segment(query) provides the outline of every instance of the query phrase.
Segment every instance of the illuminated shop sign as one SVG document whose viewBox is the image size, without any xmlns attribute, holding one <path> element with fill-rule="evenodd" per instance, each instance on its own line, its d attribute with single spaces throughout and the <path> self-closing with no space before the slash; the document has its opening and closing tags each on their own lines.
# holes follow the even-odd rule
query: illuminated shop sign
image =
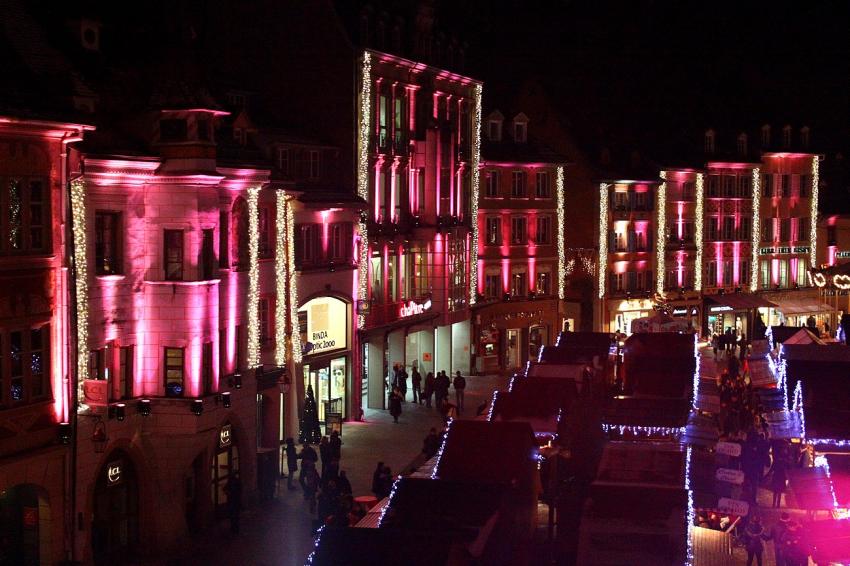
<svg viewBox="0 0 850 566">
<path fill-rule="evenodd" d="M 674 308 L 672 312 L 673 316 L 687 316 L 689 311 L 687 307 L 678 307 Z M 696 307 L 690 308 L 690 315 L 695 316 L 699 313 Z"/>
<path fill-rule="evenodd" d="M 306 315 L 306 341 L 308 345 L 304 351 L 312 355 L 325 352 L 347 348 L 347 331 L 349 324 L 349 317 L 347 304 L 341 300 L 331 297 L 320 297 L 309 301 L 298 310 L 302 316 Z"/>
<path fill-rule="evenodd" d="M 835 254 L 837 258 L 843 259 L 850 258 L 850 251 L 839 251 Z"/>
<path fill-rule="evenodd" d="M 225 448 L 231 445 L 232 441 L 232 425 L 228 424 L 223 426 L 220 430 L 219 435 L 219 448 Z"/>
<path fill-rule="evenodd" d="M 807 246 L 798 246 L 796 247 L 763 247 L 759 249 L 759 255 L 782 254 L 810 254 L 811 248 Z"/>
<path fill-rule="evenodd" d="M 122 483 L 124 478 L 123 469 L 123 460 L 117 460 L 112 462 L 107 465 L 106 474 L 107 486 L 113 486 Z"/>
<path fill-rule="evenodd" d="M 418 303 L 412 300 L 400 307 L 399 316 L 402 317 L 407 317 L 421 314 L 431 309 L 432 303 L 429 298 L 422 303 Z"/>
<path fill-rule="evenodd" d="M 722 312 L 731 311 L 734 309 L 730 306 L 723 305 L 719 306 L 716 306 L 710 307 L 710 312 Z"/>
</svg>

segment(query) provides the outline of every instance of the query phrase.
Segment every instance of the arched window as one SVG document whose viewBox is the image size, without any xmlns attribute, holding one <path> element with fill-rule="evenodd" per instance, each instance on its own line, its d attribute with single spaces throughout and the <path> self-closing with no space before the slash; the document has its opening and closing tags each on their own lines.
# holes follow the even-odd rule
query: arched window
<svg viewBox="0 0 850 566">
<path fill-rule="evenodd" d="M 248 268 L 249 258 L 248 210 L 246 200 L 240 197 L 234 202 L 231 214 L 231 259 L 233 268 L 240 270 Z"/>
</svg>

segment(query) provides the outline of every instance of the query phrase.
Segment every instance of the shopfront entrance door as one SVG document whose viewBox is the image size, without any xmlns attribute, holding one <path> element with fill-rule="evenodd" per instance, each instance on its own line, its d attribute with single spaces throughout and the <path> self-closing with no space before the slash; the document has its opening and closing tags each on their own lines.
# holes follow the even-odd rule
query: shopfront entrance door
<svg viewBox="0 0 850 566">
<path fill-rule="evenodd" d="M 508 329 L 506 335 L 506 350 L 505 369 L 511 369 L 518 368 L 521 364 L 521 360 L 520 329 Z"/>
<path fill-rule="evenodd" d="M 312 363 L 304 366 L 305 388 L 312 385 L 318 407 L 320 422 L 325 422 L 326 411 L 342 413 L 345 418 L 346 383 L 347 371 L 346 357 L 339 357 L 324 363 Z"/>
<path fill-rule="evenodd" d="M 211 497 L 218 516 L 222 516 L 225 512 L 228 499 L 227 484 L 231 476 L 239 473 L 239 454 L 238 447 L 234 442 L 230 425 L 225 425 L 219 433 L 219 440 L 217 450 L 213 457 L 211 465 Z"/>
</svg>

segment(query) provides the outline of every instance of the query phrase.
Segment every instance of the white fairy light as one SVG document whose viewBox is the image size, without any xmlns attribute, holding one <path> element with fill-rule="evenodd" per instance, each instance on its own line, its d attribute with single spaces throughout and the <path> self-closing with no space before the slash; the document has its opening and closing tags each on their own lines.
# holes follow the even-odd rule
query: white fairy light
<svg viewBox="0 0 850 566">
<path fill-rule="evenodd" d="M 283 191 L 276 191 L 276 211 L 275 218 L 276 222 L 275 259 L 275 286 L 277 301 L 275 312 L 275 362 L 278 367 L 284 366 L 286 359 L 286 330 L 287 310 L 284 303 L 286 296 L 288 257 L 287 241 L 289 233 L 289 227 L 286 222 L 287 197 Z M 286 230 L 280 228 L 284 226 L 288 226 Z"/>
<path fill-rule="evenodd" d="M 686 448 L 685 463 L 684 489 L 686 490 L 688 502 L 687 517 L 687 530 L 686 534 L 687 538 L 686 545 L 686 566 L 692 565 L 694 561 L 693 536 L 693 530 L 695 517 L 695 513 L 693 495 L 693 491 L 691 487 L 690 475 L 691 467 L 692 448 L 689 444 Z"/>
<path fill-rule="evenodd" d="M 556 190 L 557 212 L 557 238 L 558 260 L 558 296 L 561 300 L 565 299 L 565 282 L 567 274 L 565 247 L 565 234 L 564 217 L 565 213 L 564 172 L 563 166 L 558 166 L 556 172 Z"/>
<path fill-rule="evenodd" d="M 609 185 L 606 183 L 600 183 L 599 206 L 599 269 L 598 292 L 598 297 L 603 298 L 605 294 L 606 282 L 606 274 L 608 258 L 608 200 L 609 202 L 608 191 Z"/>
<path fill-rule="evenodd" d="M 696 178 L 696 183 L 695 224 L 695 237 L 696 251 L 694 279 L 695 283 L 695 291 L 702 291 L 703 241 L 704 181 L 704 177 L 703 173 L 697 173 Z"/>
<path fill-rule="evenodd" d="M 811 217 L 810 224 L 810 265 L 812 268 L 816 267 L 817 227 L 818 202 L 819 196 L 819 156 L 814 156 L 812 160 L 811 176 L 812 178 L 812 186 L 810 204 L 810 213 Z"/>
<path fill-rule="evenodd" d="M 657 229 L 656 246 L 657 260 L 656 283 L 656 290 L 658 294 L 663 294 L 664 288 L 664 279 L 666 268 L 665 254 L 666 234 L 666 190 L 667 186 L 666 182 L 667 172 L 661 170 L 660 175 L 664 181 L 658 186 L 657 211 Z"/>
<path fill-rule="evenodd" d="M 483 89 L 481 84 L 476 84 L 474 92 L 474 109 L 473 116 L 474 122 L 472 126 L 473 144 L 471 159 L 471 187 L 472 191 L 470 203 L 471 216 L 470 221 L 471 235 L 469 255 L 470 259 L 469 272 L 470 272 L 469 305 L 477 303 L 478 273 L 478 245 L 479 237 L 478 222 L 479 188 L 480 174 L 479 170 L 481 138 L 480 134 L 482 105 L 482 93 Z"/>
<path fill-rule="evenodd" d="M 750 273 L 750 290 L 754 292 L 758 289 L 759 270 L 758 265 L 760 234 L 760 201 L 761 197 L 760 182 L 760 168 L 757 167 L 752 170 L 752 234 L 751 242 L 752 252 L 752 259 Z"/>
<path fill-rule="evenodd" d="M 361 80 L 359 100 L 359 117 L 357 150 L 358 154 L 357 185 L 357 192 L 358 196 L 368 202 L 369 198 L 369 156 L 368 152 L 370 133 L 371 105 L 371 56 L 370 52 L 364 52 L 361 67 Z M 358 270 L 358 321 L 357 326 L 362 329 L 365 325 L 365 315 L 359 312 L 360 303 L 368 300 L 368 227 L 365 219 L 361 216 L 359 223 L 359 232 L 360 236 Z"/>
<path fill-rule="evenodd" d="M 287 265 L 289 289 L 289 310 L 291 330 L 290 340 L 291 346 L 291 355 L 294 363 L 300 363 L 302 360 L 302 351 L 298 312 L 299 304 L 297 283 L 298 279 L 295 264 L 295 227 L 294 212 L 292 202 L 295 198 L 288 196 L 285 203 L 286 209 L 287 255 Z"/>
<path fill-rule="evenodd" d="M 77 401 L 78 409 L 85 409 L 84 381 L 88 376 L 88 296 L 87 273 L 87 240 L 86 227 L 85 182 L 81 179 L 75 179 L 71 184 L 70 192 L 72 215 L 72 228 L 74 251 L 73 257 L 75 272 L 75 285 L 77 340 Z"/>
<path fill-rule="evenodd" d="M 256 367 L 260 365 L 260 332 L 259 309 L 259 210 L 258 201 L 260 188 L 251 186 L 248 190 L 248 196 L 247 200 L 248 208 L 249 250 L 249 278 L 248 301 L 248 349 L 247 354 L 249 367 Z"/>
</svg>

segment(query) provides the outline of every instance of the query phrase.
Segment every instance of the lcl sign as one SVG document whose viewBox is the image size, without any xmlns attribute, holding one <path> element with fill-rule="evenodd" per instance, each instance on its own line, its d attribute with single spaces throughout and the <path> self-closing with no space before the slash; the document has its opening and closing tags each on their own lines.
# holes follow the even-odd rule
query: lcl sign
<svg viewBox="0 0 850 566">
<path fill-rule="evenodd" d="M 231 435 L 232 433 L 232 425 L 228 424 L 223 426 L 220 430 L 219 435 L 219 447 L 224 448 L 230 446 L 232 439 Z"/>
<path fill-rule="evenodd" d="M 123 481 L 123 461 L 119 460 L 108 463 L 106 470 L 106 478 L 108 486 L 113 486 L 119 484 Z"/>
</svg>

